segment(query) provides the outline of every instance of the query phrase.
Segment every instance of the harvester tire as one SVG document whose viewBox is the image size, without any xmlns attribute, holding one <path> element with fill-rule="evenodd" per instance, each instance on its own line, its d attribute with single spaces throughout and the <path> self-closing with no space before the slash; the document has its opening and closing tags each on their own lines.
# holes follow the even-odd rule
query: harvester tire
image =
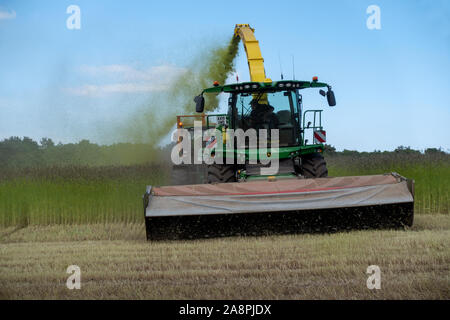
<svg viewBox="0 0 450 320">
<path fill-rule="evenodd" d="M 305 178 L 322 178 L 328 176 L 328 172 L 325 161 L 322 155 L 318 153 L 313 153 L 313 154 L 302 157 L 302 173 Z"/>
<path fill-rule="evenodd" d="M 223 183 L 236 182 L 235 170 L 233 166 L 227 165 L 222 165 L 214 164 L 208 166 L 207 182 L 210 183 Z"/>
</svg>

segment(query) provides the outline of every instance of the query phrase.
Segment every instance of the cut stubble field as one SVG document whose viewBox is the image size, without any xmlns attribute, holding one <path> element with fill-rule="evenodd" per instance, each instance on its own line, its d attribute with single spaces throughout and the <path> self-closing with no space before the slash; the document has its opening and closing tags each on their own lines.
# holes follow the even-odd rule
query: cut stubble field
<svg viewBox="0 0 450 320">
<path fill-rule="evenodd" d="M 144 225 L 139 223 L 115 223 L 72 225 L 30 226 L 24 228 L 6 227 L 0 229 L 0 297 L 4 299 L 450 299 L 450 216 L 437 214 L 417 215 L 414 226 L 407 230 L 377 230 L 344 232 L 329 234 L 306 234 L 254 237 L 237 237 L 201 240 L 150 242 L 145 241 Z M 78 265 L 81 270 L 81 290 L 69 290 L 66 286 L 68 265 Z M 369 290 L 366 285 L 367 277 L 366 270 L 369 265 L 378 265 L 381 270 L 381 289 Z"/>
</svg>

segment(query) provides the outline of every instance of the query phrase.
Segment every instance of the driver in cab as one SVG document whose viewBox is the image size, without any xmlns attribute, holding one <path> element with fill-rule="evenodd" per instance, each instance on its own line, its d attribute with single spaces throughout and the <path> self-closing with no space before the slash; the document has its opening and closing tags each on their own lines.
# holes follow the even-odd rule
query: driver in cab
<svg viewBox="0 0 450 320">
<path fill-rule="evenodd" d="M 276 128 L 278 120 L 273 112 L 274 108 L 268 104 L 264 104 L 260 103 L 257 99 L 253 99 L 250 103 L 252 110 L 250 114 L 250 119 L 253 129 L 267 129 L 272 128 Z"/>
</svg>

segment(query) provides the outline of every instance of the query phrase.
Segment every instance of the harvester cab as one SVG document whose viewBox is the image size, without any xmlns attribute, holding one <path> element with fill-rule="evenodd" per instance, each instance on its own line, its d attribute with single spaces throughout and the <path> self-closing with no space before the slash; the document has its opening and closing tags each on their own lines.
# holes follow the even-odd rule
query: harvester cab
<svg viewBox="0 0 450 320">
<path fill-rule="evenodd" d="M 309 88 L 326 88 L 327 92 L 321 90 L 328 98 L 328 102 L 331 107 L 336 104 L 335 97 L 330 85 L 320 82 L 315 76 L 312 81 L 305 81 L 287 80 L 272 82 L 246 82 L 208 88 L 195 98 L 197 112 L 202 113 L 205 100 L 203 94 L 229 93 L 228 102 L 228 113 L 223 115 L 209 115 L 223 118 L 216 128 L 220 130 L 225 126 L 236 136 L 238 132 L 244 133 L 250 137 L 249 131 L 254 130 L 256 137 L 253 144 L 251 139 L 244 145 L 238 142 L 247 142 L 242 139 L 235 139 L 231 151 L 229 145 L 225 145 L 226 164 L 216 164 L 209 167 L 208 174 L 208 182 L 227 182 L 245 179 L 261 178 L 259 172 L 261 167 L 268 158 L 277 159 L 279 166 L 279 171 L 275 175 L 279 178 L 293 175 L 308 178 L 327 177 L 326 165 L 321 154 L 326 140 L 326 133 L 322 125 L 322 110 L 303 110 L 301 90 Z M 268 138 L 262 142 L 261 130 L 266 130 Z M 267 142 L 267 150 L 260 150 L 263 144 Z M 277 147 L 271 146 L 275 138 Z M 271 136 L 275 129 L 276 137 Z M 255 162 L 251 160 L 253 154 Z"/>
<path fill-rule="evenodd" d="M 322 230 L 331 231 L 343 228 L 388 227 L 411 226 L 413 222 L 414 200 L 414 182 L 395 173 L 381 175 L 328 178 L 328 171 L 323 155 L 326 133 L 322 125 L 322 110 L 303 110 L 302 89 L 318 89 L 320 95 L 326 97 L 329 106 L 336 106 L 336 99 L 331 86 L 315 77 L 310 81 L 286 80 L 276 81 L 266 78 L 262 55 L 252 28 L 246 24 L 236 25 L 234 35 L 243 42 L 247 57 L 251 82 L 219 85 L 217 81 L 194 99 L 197 115 L 177 116 L 177 128 L 194 132 L 193 144 L 184 137 L 178 140 L 178 146 L 188 141 L 187 146 L 200 144 L 200 152 L 194 155 L 197 164 L 180 166 L 184 171 L 174 170 L 176 177 L 189 178 L 203 178 L 198 181 L 159 187 L 148 186 L 144 198 L 144 207 L 147 239 L 152 240 L 274 233 L 290 233 L 306 230 L 317 230 L 317 226 L 310 226 L 320 221 Z M 228 112 L 224 114 L 204 114 L 206 94 L 228 94 Z M 196 129 L 206 130 L 207 134 L 196 140 L 195 135 Z M 192 151 L 181 148 L 178 153 L 185 155 Z"/>
</svg>

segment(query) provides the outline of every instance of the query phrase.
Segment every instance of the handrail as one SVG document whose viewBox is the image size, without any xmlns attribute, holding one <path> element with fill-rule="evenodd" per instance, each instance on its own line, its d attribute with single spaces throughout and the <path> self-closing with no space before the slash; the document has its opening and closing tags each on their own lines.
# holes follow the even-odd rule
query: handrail
<svg viewBox="0 0 450 320">
<path fill-rule="evenodd" d="M 302 137 L 303 145 L 305 145 L 305 130 L 310 129 L 314 132 L 314 131 L 319 130 L 323 130 L 322 124 L 322 120 L 321 116 L 323 110 L 306 110 L 303 114 L 303 125 L 301 129 L 302 129 Z M 305 123 L 306 119 L 306 114 L 310 112 L 314 112 L 312 126 L 310 126 L 306 127 Z M 318 125 L 315 124 L 318 119 Z"/>
</svg>

